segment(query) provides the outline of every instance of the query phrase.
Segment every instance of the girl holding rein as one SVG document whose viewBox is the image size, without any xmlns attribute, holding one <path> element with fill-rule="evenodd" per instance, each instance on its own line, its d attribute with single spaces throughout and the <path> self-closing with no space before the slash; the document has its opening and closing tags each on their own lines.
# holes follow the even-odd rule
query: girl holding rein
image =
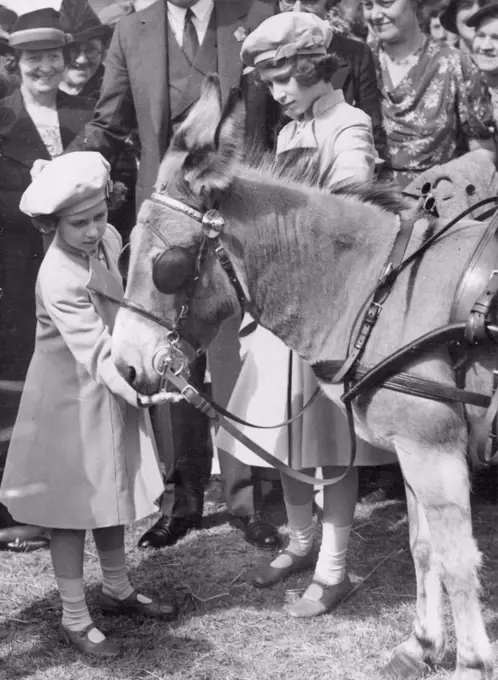
<svg viewBox="0 0 498 680">
<path fill-rule="evenodd" d="M 173 619 L 177 613 L 175 604 L 161 603 L 137 593 L 128 579 L 124 548 L 124 525 L 152 514 L 164 488 L 146 411 L 138 408 L 137 394 L 118 372 L 111 357 L 111 333 L 123 292 L 117 261 L 122 241 L 115 228 L 107 224 L 107 201 L 110 189 L 109 164 L 98 152 L 78 152 L 57 157 L 40 172 L 22 196 L 20 208 L 42 232 L 55 234 L 39 270 L 36 286 L 36 341 L 9 450 L 2 489 L 40 484 L 44 491 L 30 496 L 8 498 L 5 502 L 15 520 L 51 529 L 51 554 L 55 577 L 62 601 L 61 637 L 82 652 L 97 657 L 117 657 L 121 646 L 104 636 L 94 625 L 86 604 L 83 577 L 85 531 L 92 530 L 103 574 L 99 606 L 106 613 Z"/>
<path fill-rule="evenodd" d="M 331 83 L 336 61 L 327 51 L 332 35 L 329 24 L 312 13 L 288 12 L 268 19 L 249 35 L 242 46 L 242 59 L 269 88 L 272 95 L 292 120 L 279 133 L 276 154 L 281 158 L 295 152 L 308 154 L 319 166 L 319 184 L 329 190 L 372 182 L 376 157 L 370 118 L 362 111 L 346 104 L 341 90 L 334 90 Z M 259 326 L 247 339 L 248 345 L 239 379 L 228 407 L 243 419 L 265 425 L 281 422 L 300 410 L 318 385 L 311 368 L 268 331 Z M 345 568 L 346 555 L 357 495 L 357 471 L 353 467 L 341 483 L 325 489 L 324 495 L 322 543 L 312 582 L 300 600 L 287 610 L 290 615 L 296 617 L 312 617 L 330 610 L 348 594 L 350 581 Z M 338 476 L 347 464 L 349 443 L 346 419 L 337 407 L 320 397 L 290 429 L 268 430 L 241 429 L 279 459 L 288 461 L 292 468 L 310 471 L 321 466 L 325 477 Z M 288 547 L 254 573 L 252 581 L 254 586 L 261 588 L 275 584 L 296 571 L 312 567 L 315 562 L 313 511 L 314 486 L 281 475 L 290 536 Z M 262 463 L 248 460 L 249 451 L 221 431 L 217 440 L 217 445 L 252 465 Z M 376 450 L 365 445 L 359 447 L 358 463 L 386 463 Z M 323 299 L 316 302 L 326 304 L 326 290 Z"/>
</svg>

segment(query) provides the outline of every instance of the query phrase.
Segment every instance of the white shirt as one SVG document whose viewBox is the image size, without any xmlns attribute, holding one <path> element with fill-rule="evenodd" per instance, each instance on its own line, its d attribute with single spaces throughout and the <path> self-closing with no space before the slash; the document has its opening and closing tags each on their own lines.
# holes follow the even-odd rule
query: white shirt
<svg viewBox="0 0 498 680">
<path fill-rule="evenodd" d="M 214 0 L 199 0 L 190 8 L 193 14 L 192 22 L 197 32 L 199 43 L 201 45 L 205 36 L 214 6 Z M 167 1 L 168 19 L 174 35 L 180 47 L 182 46 L 183 42 L 184 23 L 187 10 L 171 3 Z"/>
</svg>

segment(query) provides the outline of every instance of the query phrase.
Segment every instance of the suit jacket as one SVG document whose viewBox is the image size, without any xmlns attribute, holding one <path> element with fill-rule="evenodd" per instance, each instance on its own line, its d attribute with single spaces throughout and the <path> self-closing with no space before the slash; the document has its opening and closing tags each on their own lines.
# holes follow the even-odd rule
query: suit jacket
<svg viewBox="0 0 498 680">
<path fill-rule="evenodd" d="M 18 89 L 10 96 L 0 101 L 0 286 L 5 291 L 0 303 L 0 378 L 5 379 L 24 379 L 34 345 L 35 329 L 35 303 L 34 290 L 36 278 L 43 255 L 42 236 L 33 226 L 30 218 L 19 211 L 19 203 L 22 195 L 31 182 L 30 171 L 34 160 L 41 158 L 49 160 L 50 156 L 35 126 L 25 108 L 21 93 Z M 92 116 L 92 102 L 59 91 L 57 98 L 60 129 L 63 146 L 65 149 Z M 6 399 L 2 396 L 2 406 L 0 410 L 0 422 L 3 418 Z"/>
<path fill-rule="evenodd" d="M 131 130 L 138 127 L 141 146 L 141 159 L 137 187 L 137 206 L 150 194 L 155 182 L 159 166 L 170 140 L 170 111 L 167 54 L 167 10 L 165 1 L 161 0 L 141 11 L 124 17 L 117 24 L 106 60 L 106 68 L 99 99 L 93 119 L 69 150 L 98 150 L 113 163 L 125 139 Z M 248 108 L 246 126 L 248 136 L 256 138 L 263 143 L 267 143 L 266 131 L 271 124 L 270 112 L 272 106 L 265 90 L 254 83 L 253 79 L 242 75 L 242 64 L 240 58 L 241 38 L 272 13 L 272 5 L 264 0 L 215 0 L 216 8 L 218 65 L 223 100 L 225 102 L 232 87 L 241 87 L 244 92 Z M 184 103 L 186 107 L 197 100 L 205 73 L 200 68 L 193 71 Z"/>
<path fill-rule="evenodd" d="M 366 44 L 339 34 L 334 34 L 329 50 L 339 61 L 338 69 L 332 78 L 332 85 L 337 89 L 342 89 L 346 102 L 362 110 L 369 115 L 372 120 L 372 126 L 375 145 L 380 157 L 385 159 L 386 136 L 382 121 L 381 97 L 378 85 L 374 58 L 370 49 Z"/>
<path fill-rule="evenodd" d="M 20 521 L 55 528 L 87 529 L 128 523 L 146 516 L 157 509 L 153 504 L 163 491 L 162 478 L 146 422 L 148 412 L 137 407 L 136 394 L 118 372 L 111 355 L 111 333 L 123 293 L 122 282 L 117 263 L 122 243 L 116 230 L 109 226 L 101 243 L 107 264 L 68 246 L 57 233 L 41 265 L 36 287 L 36 346 L 29 368 L 6 463 L 3 484 L 8 487 L 40 482 L 46 485 L 45 491 L 29 498 L 15 499 L 7 504 L 13 516 Z"/>
</svg>

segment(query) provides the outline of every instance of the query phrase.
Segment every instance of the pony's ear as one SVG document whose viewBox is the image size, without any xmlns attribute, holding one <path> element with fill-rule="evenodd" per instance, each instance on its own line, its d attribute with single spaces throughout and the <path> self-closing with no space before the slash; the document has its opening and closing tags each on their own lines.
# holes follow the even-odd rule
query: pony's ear
<svg viewBox="0 0 498 680">
<path fill-rule="evenodd" d="M 184 179 L 193 194 L 206 196 L 215 190 L 223 190 L 229 186 L 233 177 L 233 170 L 235 163 L 241 159 L 243 154 L 244 140 L 245 106 L 242 94 L 239 88 L 233 88 L 212 137 L 210 148 L 205 146 L 204 153 L 199 153 L 200 149 L 190 152 L 184 162 Z"/>
<path fill-rule="evenodd" d="M 197 153 L 204 148 L 212 145 L 213 136 L 216 132 L 222 114 L 221 91 L 219 76 L 215 74 L 209 74 L 204 78 L 199 99 L 174 135 L 170 147 L 177 150 Z"/>
</svg>

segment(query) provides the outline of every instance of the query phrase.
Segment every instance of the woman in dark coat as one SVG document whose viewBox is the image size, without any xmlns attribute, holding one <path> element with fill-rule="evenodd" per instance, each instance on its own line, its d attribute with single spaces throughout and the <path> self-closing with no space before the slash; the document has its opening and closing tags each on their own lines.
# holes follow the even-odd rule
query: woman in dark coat
<svg viewBox="0 0 498 680">
<path fill-rule="evenodd" d="M 58 22 L 58 15 L 53 9 L 42 9 L 21 16 L 13 28 L 9 42 L 13 49 L 12 68 L 20 74 L 20 88 L 0 102 L 0 288 L 4 289 L 0 304 L 0 380 L 17 381 L 24 380 L 34 347 L 36 319 L 35 314 L 35 282 L 44 251 L 42 236 L 32 225 L 30 219 L 18 210 L 21 197 L 31 181 L 30 171 L 34 161 L 40 158 L 48 160 L 60 154 L 92 117 L 93 107 L 91 100 L 70 96 L 58 90 L 65 64 L 64 51 L 67 39 Z M 20 393 L 2 393 L 0 401 L 0 431 L 14 426 L 20 397 Z M 3 469 L 8 443 L 0 437 L 0 470 Z M 5 526 L 10 520 L 0 506 L 0 525 Z M 22 544 L 16 546 L 4 543 L 0 547 L 23 548 Z M 35 35 L 31 29 L 39 29 L 40 39 Z M 52 38 L 47 41 L 47 29 Z"/>
</svg>

